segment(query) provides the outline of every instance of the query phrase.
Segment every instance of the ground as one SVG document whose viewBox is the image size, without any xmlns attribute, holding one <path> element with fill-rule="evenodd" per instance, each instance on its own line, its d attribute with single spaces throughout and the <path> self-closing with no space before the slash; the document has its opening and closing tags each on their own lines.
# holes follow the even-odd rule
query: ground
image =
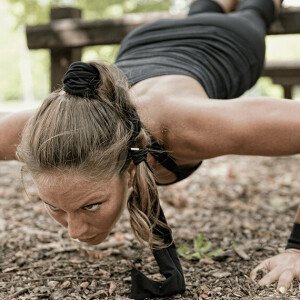
<svg viewBox="0 0 300 300">
<path fill-rule="evenodd" d="M 294 281 L 293 287 L 284 297 L 277 293 L 275 283 L 267 288 L 262 288 L 248 278 L 251 269 L 261 261 L 282 251 L 286 244 L 300 200 L 299 179 L 298 173 L 300 161 L 300 155 L 276 158 L 228 156 L 205 161 L 202 167 L 188 179 L 170 187 L 159 188 L 163 206 L 177 245 L 185 243 L 191 247 L 195 236 L 201 233 L 212 243 L 211 250 L 224 249 L 223 255 L 215 258 L 189 261 L 181 258 L 186 280 L 187 290 L 184 294 L 164 299 L 299 299 L 298 281 Z M 0 162 L 0 299 L 128 299 L 130 291 L 130 271 L 133 265 L 155 279 L 159 279 L 158 268 L 149 251 L 141 247 L 132 236 L 127 214 L 123 216 L 109 238 L 99 246 L 89 247 L 71 240 L 66 231 L 58 225 L 48 216 L 33 187 L 25 175 L 24 181 L 29 198 L 25 195 L 20 178 L 20 164 L 16 162 Z M 12 297 L 19 290 L 19 295 Z"/>
</svg>

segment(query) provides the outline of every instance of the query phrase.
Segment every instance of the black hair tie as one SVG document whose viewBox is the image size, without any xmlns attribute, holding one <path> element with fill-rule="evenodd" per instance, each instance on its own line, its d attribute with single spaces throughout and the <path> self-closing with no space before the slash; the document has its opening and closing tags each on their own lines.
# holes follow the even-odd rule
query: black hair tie
<svg viewBox="0 0 300 300">
<path fill-rule="evenodd" d="M 97 96 L 97 91 L 100 81 L 100 74 L 97 68 L 88 63 L 80 62 L 73 62 L 69 67 L 67 71 L 63 80 L 63 87 L 66 92 L 72 95 L 89 98 L 93 98 Z"/>
<path fill-rule="evenodd" d="M 136 166 L 140 164 L 141 162 L 145 162 L 145 163 L 147 167 L 150 171 L 153 175 L 154 174 L 152 170 L 147 161 L 147 155 L 149 151 L 149 149 L 147 148 L 140 149 L 138 148 L 130 148 L 129 155 L 130 155 L 132 160 Z"/>
</svg>

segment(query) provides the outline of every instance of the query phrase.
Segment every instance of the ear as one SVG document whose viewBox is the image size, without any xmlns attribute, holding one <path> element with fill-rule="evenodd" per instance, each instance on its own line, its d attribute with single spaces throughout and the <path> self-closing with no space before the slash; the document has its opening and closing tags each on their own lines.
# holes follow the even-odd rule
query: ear
<svg viewBox="0 0 300 300">
<path fill-rule="evenodd" d="M 136 167 L 133 162 L 132 160 L 127 170 L 128 180 L 128 188 L 131 188 L 133 183 L 133 179 L 135 175 L 136 171 Z"/>
</svg>

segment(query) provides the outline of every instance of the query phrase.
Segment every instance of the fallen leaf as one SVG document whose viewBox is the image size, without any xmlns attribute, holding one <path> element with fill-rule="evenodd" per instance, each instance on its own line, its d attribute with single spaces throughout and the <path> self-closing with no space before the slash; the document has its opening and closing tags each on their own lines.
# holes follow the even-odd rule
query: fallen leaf
<svg viewBox="0 0 300 300">
<path fill-rule="evenodd" d="M 83 291 L 89 286 L 89 282 L 84 282 L 80 284 L 80 288 L 81 287 Z"/>
<path fill-rule="evenodd" d="M 65 289 L 71 286 L 71 282 L 69 281 L 65 281 L 64 283 L 63 281 L 62 288 Z"/>
<path fill-rule="evenodd" d="M 117 286 L 114 282 L 110 282 L 109 295 L 111 296 L 114 292 L 116 290 Z"/>
<path fill-rule="evenodd" d="M 82 249 L 81 247 L 80 252 L 82 253 L 87 257 L 89 257 L 97 259 L 102 259 L 107 256 L 109 256 L 112 252 L 112 250 L 100 251 L 94 250 L 90 250 Z"/>
<path fill-rule="evenodd" d="M 238 247 L 234 247 L 235 252 L 243 259 L 245 260 L 249 260 L 250 258 L 243 250 L 241 247 L 237 246 Z"/>
<path fill-rule="evenodd" d="M 4 269 L 2 272 L 4 273 L 8 273 L 16 270 L 20 267 L 16 266 L 13 266 L 15 267 L 11 267 Z"/>
<path fill-rule="evenodd" d="M 47 285 L 51 288 L 53 289 L 57 288 L 55 287 L 60 283 L 57 281 L 49 281 Z"/>
<path fill-rule="evenodd" d="M 206 264 L 210 265 L 215 263 L 216 262 L 212 259 L 208 257 L 204 257 L 204 258 L 200 260 L 205 264 Z"/>
<path fill-rule="evenodd" d="M 93 275 L 98 276 L 103 276 L 109 278 L 110 276 L 110 272 L 106 271 L 102 269 L 98 269 L 100 270 L 96 270 L 93 274 Z"/>
<path fill-rule="evenodd" d="M 229 272 L 216 272 L 212 274 L 213 277 L 218 278 L 222 278 L 230 276 L 232 274 Z"/>
</svg>

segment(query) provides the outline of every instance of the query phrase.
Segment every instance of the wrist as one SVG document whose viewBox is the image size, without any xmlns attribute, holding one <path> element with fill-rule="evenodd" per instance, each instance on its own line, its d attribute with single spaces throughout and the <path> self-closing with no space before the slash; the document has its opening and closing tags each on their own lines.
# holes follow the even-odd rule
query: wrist
<svg viewBox="0 0 300 300">
<path fill-rule="evenodd" d="M 300 254 L 300 249 L 288 248 L 289 249 L 285 249 L 284 253 L 289 253 Z"/>
<path fill-rule="evenodd" d="M 300 223 L 295 222 L 293 226 L 293 228 L 290 237 L 289 237 L 287 245 L 285 249 L 291 249 L 289 248 L 296 249 L 300 250 Z"/>
</svg>

